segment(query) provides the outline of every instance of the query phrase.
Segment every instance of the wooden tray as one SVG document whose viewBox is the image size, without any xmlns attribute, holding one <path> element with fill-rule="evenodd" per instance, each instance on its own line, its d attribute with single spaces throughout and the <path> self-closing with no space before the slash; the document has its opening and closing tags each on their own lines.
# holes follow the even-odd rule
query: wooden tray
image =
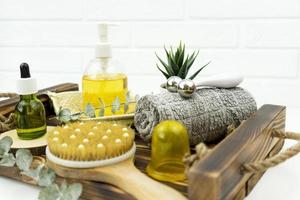
<svg viewBox="0 0 300 200">
<path fill-rule="evenodd" d="M 242 199 L 250 193 L 263 174 L 244 174 L 241 170 L 241 166 L 246 163 L 264 159 L 278 153 L 281 149 L 284 142 L 283 140 L 271 137 L 271 130 L 276 127 L 277 130 L 284 130 L 285 126 L 285 107 L 272 105 L 264 105 L 251 117 L 237 128 L 234 132 L 217 144 L 215 144 L 212 150 L 207 157 L 193 165 L 188 176 L 188 181 L 172 183 L 164 183 L 179 191 L 190 199 L 213 199 Z M 83 190 L 82 199 L 105 199 L 109 200 L 116 199 L 134 199 L 133 197 L 119 189 L 111 185 L 103 183 L 79 180 L 69 180 L 71 182 L 81 182 L 83 185 Z M 137 150 L 135 158 L 135 163 L 138 169 L 145 173 L 145 169 L 150 159 L 150 149 L 148 144 L 144 143 L 140 138 L 136 138 Z M 33 181 L 20 174 L 17 168 L 0 167 L 0 175 L 8 177 L 31 184 L 35 184 Z M 15 103 L 11 103 L 7 99 L 5 105 L 11 105 L 5 107 L 6 114 L 8 114 L 9 107 L 13 107 Z M 45 161 L 43 156 L 35 157 L 34 164 Z M 69 86 L 72 90 L 76 89 L 74 84 L 64 85 L 64 90 L 68 90 Z M 2 109 L 3 103 L 0 101 L 0 114 Z M 61 182 L 63 178 L 58 177 L 56 181 Z M 50 105 L 46 98 L 43 102 Z M 51 120 L 52 125 L 58 123 Z M 47 109 L 52 108 L 49 105 Z"/>
</svg>

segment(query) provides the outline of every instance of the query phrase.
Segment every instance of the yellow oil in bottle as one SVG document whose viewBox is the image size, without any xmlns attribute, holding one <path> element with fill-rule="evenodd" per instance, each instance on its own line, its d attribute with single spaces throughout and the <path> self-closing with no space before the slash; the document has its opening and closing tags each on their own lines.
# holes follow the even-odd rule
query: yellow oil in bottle
<svg viewBox="0 0 300 200">
<path fill-rule="evenodd" d="M 159 123 L 154 129 L 152 133 L 151 156 L 151 160 L 148 165 L 146 169 L 147 173 L 152 177 L 158 180 L 165 181 L 169 182 L 182 181 L 186 179 L 185 173 L 185 167 L 183 161 L 184 156 L 190 153 L 189 144 L 189 139 L 187 130 L 185 126 L 179 122 L 174 120 L 167 120 Z"/>
<path fill-rule="evenodd" d="M 84 75 L 82 79 L 83 105 L 83 109 L 89 103 L 93 105 L 94 108 L 99 108 L 100 106 L 99 98 L 101 98 L 105 105 L 106 106 L 104 115 L 107 116 L 112 115 L 111 106 L 117 96 L 120 100 L 121 104 L 123 104 L 124 104 L 128 90 L 127 85 L 127 75 L 120 73 L 116 74 L 106 74 L 88 75 Z M 117 111 L 113 114 L 124 114 L 124 107 L 121 105 L 120 110 Z M 98 113 L 96 109 L 96 116 L 98 116 Z"/>
</svg>

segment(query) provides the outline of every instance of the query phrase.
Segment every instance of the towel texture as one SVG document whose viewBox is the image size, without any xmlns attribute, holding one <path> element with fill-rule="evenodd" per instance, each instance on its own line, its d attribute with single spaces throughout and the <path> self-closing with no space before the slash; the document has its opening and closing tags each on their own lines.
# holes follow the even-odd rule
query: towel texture
<svg viewBox="0 0 300 200">
<path fill-rule="evenodd" d="M 209 142 L 220 138 L 224 136 L 227 126 L 233 123 L 239 123 L 243 120 L 245 120 L 253 113 L 257 110 L 256 102 L 249 92 L 241 88 L 238 87 L 230 89 L 206 88 L 199 89 L 190 99 L 185 99 L 174 93 L 165 92 L 160 94 L 143 96 L 138 102 L 134 119 L 135 126 L 142 138 L 146 141 L 150 141 L 153 128 L 161 121 L 171 119 L 177 120 L 183 123 L 187 128 L 189 132 L 190 144 L 193 145 L 203 142 Z"/>
</svg>

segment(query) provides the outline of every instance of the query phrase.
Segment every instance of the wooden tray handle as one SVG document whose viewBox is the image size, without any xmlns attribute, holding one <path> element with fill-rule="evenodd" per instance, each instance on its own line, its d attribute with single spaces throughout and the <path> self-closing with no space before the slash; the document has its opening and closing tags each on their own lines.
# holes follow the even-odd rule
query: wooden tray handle
<svg viewBox="0 0 300 200">
<path fill-rule="evenodd" d="M 272 134 L 274 137 L 278 137 L 284 139 L 289 139 L 296 140 L 299 142 L 298 143 L 294 145 L 280 153 L 264 160 L 249 163 L 242 166 L 242 170 L 246 173 L 261 173 L 265 171 L 269 168 L 276 166 L 299 153 L 300 151 L 300 133 L 290 132 L 286 132 L 282 131 L 274 130 Z"/>
<path fill-rule="evenodd" d="M 266 159 L 254 162 L 250 162 L 242 165 L 242 171 L 245 173 L 261 173 L 272 167 L 274 167 L 284 162 L 288 159 L 296 155 L 300 152 L 300 133 L 291 132 L 287 132 L 275 130 L 273 130 L 272 135 L 273 137 L 277 137 L 283 139 L 287 139 L 296 140 L 299 142 L 284 151 Z M 201 160 L 203 158 L 208 154 L 209 154 L 210 150 L 204 143 L 200 143 L 200 144 L 196 146 L 197 158 L 192 157 L 188 156 L 185 159 L 186 164 L 189 169 L 196 158 L 197 159 Z"/>
</svg>

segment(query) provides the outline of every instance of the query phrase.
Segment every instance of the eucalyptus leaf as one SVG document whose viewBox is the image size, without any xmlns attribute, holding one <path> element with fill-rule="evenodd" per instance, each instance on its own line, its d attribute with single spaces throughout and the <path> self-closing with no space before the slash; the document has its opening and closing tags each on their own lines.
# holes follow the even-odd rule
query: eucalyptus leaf
<svg viewBox="0 0 300 200">
<path fill-rule="evenodd" d="M 0 141 L 0 155 L 2 155 L 9 152 L 10 149 L 13 142 L 12 138 L 8 136 L 3 137 Z"/>
<path fill-rule="evenodd" d="M 128 103 L 129 104 L 131 100 L 130 92 L 127 92 L 126 95 L 125 99 L 125 103 Z"/>
<path fill-rule="evenodd" d="M 38 200 L 42 200 L 78 200 L 82 192 L 82 185 L 80 184 L 75 183 L 70 185 L 67 185 L 66 181 L 64 179 L 60 186 L 56 185 L 58 184 L 52 184 L 46 187 L 40 192 Z"/>
<path fill-rule="evenodd" d="M 98 114 L 99 118 L 100 117 L 104 116 L 105 112 L 105 105 L 102 99 L 100 98 L 98 98 L 100 105 L 99 111 Z"/>
<path fill-rule="evenodd" d="M 126 114 L 129 108 L 129 103 L 125 102 L 124 105 L 124 114 Z"/>
<path fill-rule="evenodd" d="M 116 97 L 114 101 L 112 102 L 112 106 L 111 110 L 114 115 L 116 112 L 116 111 L 120 110 L 120 101 L 119 97 Z"/>
<path fill-rule="evenodd" d="M 105 107 L 104 109 L 103 107 L 99 109 L 98 115 L 99 117 L 103 117 L 105 112 Z"/>
<path fill-rule="evenodd" d="M 56 200 L 60 199 L 61 194 L 60 193 L 59 186 L 56 184 L 51 184 L 50 186 L 46 187 L 43 188 L 40 192 L 38 198 L 38 200 Z"/>
<path fill-rule="evenodd" d="M 66 180 L 64 179 L 61 184 L 59 188 L 61 193 L 65 193 L 67 190 L 68 186 Z"/>
<path fill-rule="evenodd" d="M 64 108 L 63 110 L 62 108 L 59 112 L 58 117 L 59 120 L 65 123 L 70 121 L 71 119 L 71 113 L 70 109 Z"/>
<path fill-rule="evenodd" d="M 76 121 L 79 120 L 82 113 L 83 112 L 81 112 L 73 114 L 70 116 L 72 121 Z"/>
<path fill-rule="evenodd" d="M 33 157 L 31 153 L 28 149 L 19 149 L 18 151 L 17 149 L 16 156 L 16 164 L 20 170 L 24 171 L 28 171 L 30 167 L 33 160 Z"/>
<path fill-rule="evenodd" d="M 63 198 L 61 199 L 66 200 L 75 200 L 79 199 L 80 195 L 81 197 L 82 189 L 82 185 L 78 183 L 74 183 L 74 184 L 69 185 L 63 194 Z"/>
<path fill-rule="evenodd" d="M 23 171 L 22 174 L 24 174 L 29 177 L 33 179 L 38 182 L 39 181 L 39 177 L 40 173 L 44 166 L 45 165 L 41 164 L 39 165 L 34 169 L 30 169 L 26 171 Z"/>
<path fill-rule="evenodd" d="M 0 161 L 0 166 L 11 167 L 13 167 L 15 164 L 15 158 L 13 154 L 11 153 L 4 153 L 6 154 L 2 155 L 2 159 Z"/>
<path fill-rule="evenodd" d="M 89 103 L 86 105 L 85 112 L 89 118 L 95 118 L 95 108 Z"/>
<path fill-rule="evenodd" d="M 44 166 L 40 171 L 39 174 L 38 185 L 41 186 L 47 186 L 51 185 L 54 181 L 56 177 L 55 171 L 50 168 L 48 168 Z"/>
</svg>

